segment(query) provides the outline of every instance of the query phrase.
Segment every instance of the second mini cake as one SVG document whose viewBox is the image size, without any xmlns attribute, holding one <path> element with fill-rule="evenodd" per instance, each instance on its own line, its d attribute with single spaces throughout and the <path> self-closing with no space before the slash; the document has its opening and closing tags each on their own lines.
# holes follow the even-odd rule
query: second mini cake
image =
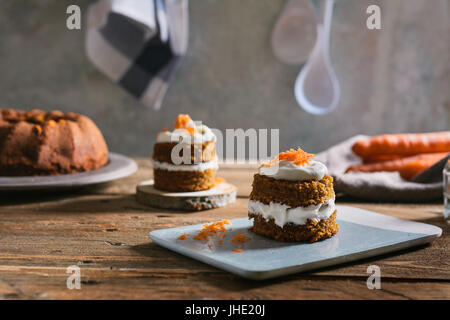
<svg viewBox="0 0 450 320">
<path fill-rule="evenodd" d="M 154 187 L 161 190 L 178 192 L 189 191 L 197 191 L 206 190 L 214 187 L 216 179 L 216 172 L 218 168 L 215 145 L 216 137 L 209 127 L 202 125 L 196 125 L 189 115 L 180 114 L 175 122 L 173 131 L 165 129 L 158 134 L 156 143 L 154 146 L 152 160 L 154 176 Z M 188 152 L 186 156 L 183 152 Z"/>
<path fill-rule="evenodd" d="M 281 153 L 273 160 L 262 164 L 254 176 L 253 187 L 248 205 L 249 217 L 254 219 L 252 232 L 282 241 L 304 241 L 315 242 L 332 236 L 338 232 L 338 225 L 336 221 L 335 196 L 333 188 L 333 178 L 327 174 L 327 169 L 325 165 L 317 161 L 311 160 L 314 156 L 300 149 L 296 150 L 291 150 Z"/>
</svg>

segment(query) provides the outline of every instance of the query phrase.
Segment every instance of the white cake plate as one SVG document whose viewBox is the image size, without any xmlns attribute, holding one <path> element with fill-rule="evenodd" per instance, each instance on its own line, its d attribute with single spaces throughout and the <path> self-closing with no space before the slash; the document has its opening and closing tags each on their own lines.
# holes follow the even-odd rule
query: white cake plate
<svg viewBox="0 0 450 320">
<path fill-rule="evenodd" d="M 87 172 L 84 172 L 72 174 L 67 174 L 43 176 L 4 177 L 0 177 L 0 190 L 7 191 L 33 190 L 56 189 L 64 189 L 77 188 L 111 181 L 131 175 L 137 170 L 137 164 L 133 159 L 116 153 L 109 152 L 109 160 L 108 164 L 101 168 Z"/>
</svg>

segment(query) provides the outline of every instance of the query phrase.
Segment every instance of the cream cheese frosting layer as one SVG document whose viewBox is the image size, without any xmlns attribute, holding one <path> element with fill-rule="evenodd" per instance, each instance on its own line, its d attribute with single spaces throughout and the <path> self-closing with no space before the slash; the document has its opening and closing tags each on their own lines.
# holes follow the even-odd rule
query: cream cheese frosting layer
<svg viewBox="0 0 450 320">
<path fill-rule="evenodd" d="M 313 160 L 309 160 L 309 163 L 305 165 L 297 165 L 289 161 L 284 161 L 282 160 L 271 166 L 260 166 L 258 173 L 261 175 L 267 176 L 279 180 L 299 181 L 306 180 L 312 180 L 310 179 L 318 180 L 322 179 L 327 173 L 327 167 L 322 163 L 318 161 Z"/>
<path fill-rule="evenodd" d="M 152 164 L 154 169 L 158 169 L 172 171 L 204 171 L 210 169 L 212 169 L 217 170 L 219 166 L 218 165 L 218 161 L 216 160 L 205 162 L 193 164 L 188 164 L 176 165 L 165 162 L 160 162 L 152 159 Z"/>
<path fill-rule="evenodd" d="M 185 129 L 175 129 L 172 131 L 163 131 L 158 134 L 156 142 L 159 143 L 177 143 L 181 142 L 190 144 L 194 144 L 207 142 L 212 141 L 216 141 L 216 137 L 210 128 L 205 125 L 201 125 L 197 127 L 193 123 L 192 127 L 197 129 L 198 132 L 196 132 L 192 135 Z"/>
<path fill-rule="evenodd" d="M 317 205 L 312 205 L 305 207 L 292 207 L 280 203 L 272 202 L 268 205 L 258 201 L 250 200 L 248 204 L 248 209 L 250 213 L 262 215 L 266 220 L 273 218 L 276 225 L 282 227 L 289 222 L 298 225 L 304 225 L 307 221 L 309 219 L 317 222 L 321 220 L 327 219 L 332 215 L 335 210 L 335 200 L 334 198 Z"/>
</svg>

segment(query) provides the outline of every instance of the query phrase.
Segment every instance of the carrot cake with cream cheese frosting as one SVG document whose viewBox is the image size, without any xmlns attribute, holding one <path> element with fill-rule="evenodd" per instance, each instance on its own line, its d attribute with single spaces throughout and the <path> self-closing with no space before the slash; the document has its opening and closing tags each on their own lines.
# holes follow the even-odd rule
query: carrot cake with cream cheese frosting
<svg viewBox="0 0 450 320">
<path fill-rule="evenodd" d="M 273 160 L 264 163 L 258 168 L 258 173 L 254 175 L 253 187 L 248 206 L 248 212 L 249 218 L 253 218 L 253 226 L 250 230 L 258 234 L 273 238 L 280 241 L 305 241 L 314 242 L 331 237 L 338 232 L 339 228 L 336 222 L 335 196 L 333 188 L 333 178 L 327 174 L 327 167 L 320 162 L 313 160 L 314 156 L 300 149 L 294 150 L 292 149 L 281 153 Z"/>
<path fill-rule="evenodd" d="M 216 172 L 218 168 L 218 164 L 215 147 L 216 137 L 210 128 L 203 124 L 197 125 L 187 114 L 180 114 L 174 124 L 174 130 L 165 129 L 158 134 L 156 142 L 154 146 L 152 160 L 154 176 L 154 187 L 161 190 L 178 192 L 189 191 L 198 191 L 210 189 L 216 184 Z"/>
</svg>

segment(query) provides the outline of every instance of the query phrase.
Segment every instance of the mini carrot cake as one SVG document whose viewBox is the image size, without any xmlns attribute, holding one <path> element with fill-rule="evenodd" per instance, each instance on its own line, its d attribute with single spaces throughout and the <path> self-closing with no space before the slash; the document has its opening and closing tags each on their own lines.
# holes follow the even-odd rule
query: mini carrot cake
<svg viewBox="0 0 450 320">
<path fill-rule="evenodd" d="M 218 167 L 215 145 L 216 137 L 209 127 L 202 125 L 196 125 L 189 115 L 180 114 L 175 122 L 173 131 L 165 129 L 158 134 L 156 143 L 154 146 L 152 160 L 154 176 L 154 187 L 161 190 L 180 192 L 185 191 L 198 191 L 210 189 L 215 185 L 216 178 L 215 178 Z"/>
<path fill-rule="evenodd" d="M 254 175 L 253 187 L 248 205 L 249 217 L 254 219 L 251 231 L 281 241 L 304 241 L 315 242 L 332 236 L 337 233 L 339 229 L 336 221 L 335 196 L 333 188 L 333 178 L 327 174 L 327 169 L 325 165 L 312 159 L 314 155 L 305 152 L 299 148 L 298 150 L 291 150 L 281 153 L 273 160 L 263 163 L 259 168 L 258 173 Z"/>
</svg>

